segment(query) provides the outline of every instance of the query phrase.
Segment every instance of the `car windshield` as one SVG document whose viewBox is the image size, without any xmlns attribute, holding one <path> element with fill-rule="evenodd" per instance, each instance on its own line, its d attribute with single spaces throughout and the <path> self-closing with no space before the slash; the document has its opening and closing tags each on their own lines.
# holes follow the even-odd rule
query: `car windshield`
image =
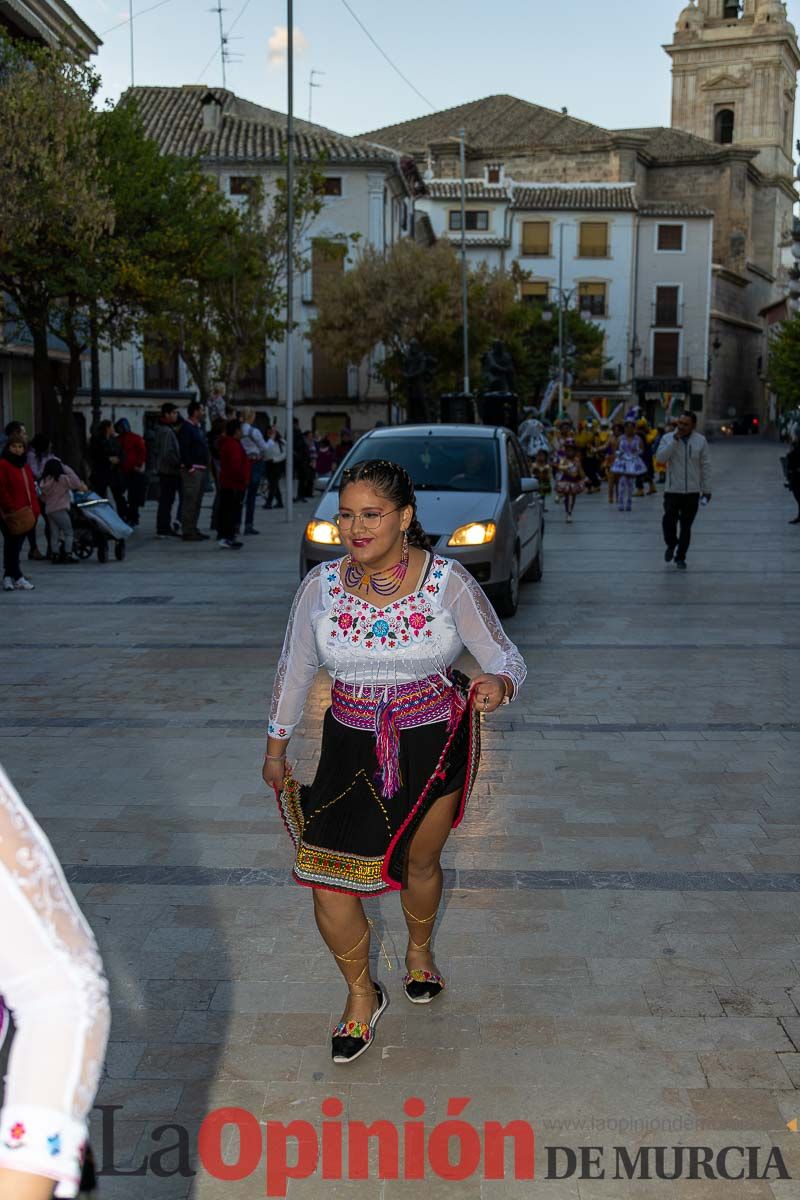
<svg viewBox="0 0 800 1200">
<path fill-rule="evenodd" d="M 411 475 L 417 491 L 444 491 L 482 493 L 497 493 L 500 489 L 500 478 L 497 442 L 496 438 L 452 437 L 422 435 L 406 437 L 374 437 L 361 439 L 347 460 L 347 467 L 372 459 L 385 459 L 403 466 Z M 332 483 L 333 490 L 338 489 L 341 467 Z"/>
</svg>

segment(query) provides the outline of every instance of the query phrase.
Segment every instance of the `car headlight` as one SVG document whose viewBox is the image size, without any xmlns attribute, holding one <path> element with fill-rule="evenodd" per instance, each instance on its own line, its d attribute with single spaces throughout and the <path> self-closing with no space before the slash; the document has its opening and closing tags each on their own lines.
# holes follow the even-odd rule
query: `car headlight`
<svg viewBox="0 0 800 1200">
<path fill-rule="evenodd" d="M 448 542 L 448 546 L 475 546 L 487 544 L 494 540 L 496 533 L 496 524 L 491 521 L 470 523 L 460 527 L 453 533 Z"/>
<path fill-rule="evenodd" d="M 326 520 L 312 520 L 307 523 L 305 535 L 308 540 L 314 543 L 329 545 L 337 545 L 341 544 L 341 540 L 338 528 L 334 523 Z"/>
</svg>

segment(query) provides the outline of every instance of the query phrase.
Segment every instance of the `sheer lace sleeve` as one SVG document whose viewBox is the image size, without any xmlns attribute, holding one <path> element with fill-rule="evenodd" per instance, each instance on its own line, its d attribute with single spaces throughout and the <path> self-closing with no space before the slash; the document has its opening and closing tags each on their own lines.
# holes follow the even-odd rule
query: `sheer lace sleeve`
<svg viewBox="0 0 800 1200">
<path fill-rule="evenodd" d="M 273 689 L 269 720 L 269 735 L 281 739 L 288 739 L 301 719 L 306 699 L 319 665 L 314 629 L 314 619 L 322 612 L 321 577 L 323 570 L 328 571 L 330 564 L 325 563 L 315 568 L 306 576 L 296 594 L 289 617 L 283 648 L 278 664 Z"/>
<path fill-rule="evenodd" d="M 0 911 L 3 933 L 0 943 L 0 992 L 13 1013 L 16 1031 L 9 1059 L 9 1068 L 0 1116 L 0 1166 L 56 1180 L 56 1197 L 74 1197 L 78 1191 L 82 1147 L 86 1139 L 88 1117 L 98 1086 L 109 1028 L 108 990 L 95 940 L 72 895 L 50 844 L 0 767 Z"/>
<path fill-rule="evenodd" d="M 515 699 L 528 672 L 521 654 L 507 636 L 490 603 L 480 587 L 460 563 L 452 560 L 443 599 L 443 607 L 451 613 L 460 637 L 465 646 L 476 659 L 484 673 L 507 675 L 513 681 L 513 694 L 511 698 Z"/>
</svg>

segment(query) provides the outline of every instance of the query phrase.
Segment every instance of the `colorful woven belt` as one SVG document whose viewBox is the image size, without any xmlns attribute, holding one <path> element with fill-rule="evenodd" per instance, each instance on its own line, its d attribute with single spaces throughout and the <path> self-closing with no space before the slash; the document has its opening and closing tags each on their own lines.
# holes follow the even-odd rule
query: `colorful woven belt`
<svg viewBox="0 0 800 1200">
<path fill-rule="evenodd" d="M 331 694 L 331 713 L 337 721 L 351 728 L 374 732 L 376 739 L 376 753 L 382 774 L 382 795 L 388 799 L 395 795 L 401 784 L 399 765 L 399 731 L 437 722 L 448 722 L 448 732 L 454 731 L 466 707 L 466 701 L 459 690 L 439 677 L 430 678 L 390 687 L 360 689 L 335 680 Z"/>
</svg>

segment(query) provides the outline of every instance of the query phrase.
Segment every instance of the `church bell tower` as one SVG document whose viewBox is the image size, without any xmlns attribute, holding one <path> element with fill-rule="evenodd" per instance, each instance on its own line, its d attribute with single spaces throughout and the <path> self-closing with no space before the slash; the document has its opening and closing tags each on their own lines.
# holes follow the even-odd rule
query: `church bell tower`
<svg viewBox="0 0 800 1200">
<path fill-rule="evenodd" d="M 672 126 L 717 143 L 759 151 L 756 165 L 767 178 L 791 180 L 796 83 L 800 60 L 796 30 L 787 18 L 786 4 L 778 0 L 693 0 L 680 14 L 672 44 L 665 47 L 673 62 Z"/>
</svg>

